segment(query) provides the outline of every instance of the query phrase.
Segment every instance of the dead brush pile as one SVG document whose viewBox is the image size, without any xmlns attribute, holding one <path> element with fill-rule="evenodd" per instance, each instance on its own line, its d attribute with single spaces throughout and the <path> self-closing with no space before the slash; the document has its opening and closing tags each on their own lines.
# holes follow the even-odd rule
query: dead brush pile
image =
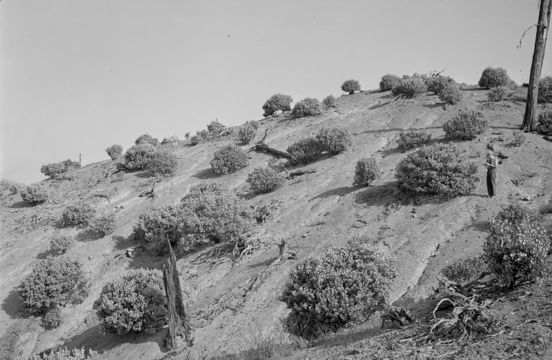
<svg viewBox="0 0 552 360">
<path fill-rule="evenodd" d="M 494 318 L 490 307 L 496 300 L 489 296 L 490 292 L 487 284 L 483 284 L 478 280 L 467 284 L 463 286 L 455 282 L 445 279 L 439 279 L 440 283 L 440 290 L 438 294 L 440 299 L 432 312 L 433 318 L 430 322 L 428 334 L 422 340 L 431 341 L 444 340 L 461 342 L 465 340 L 474 340 L 492 334 L 496 327 L 497 322 Z"/>
</svg>

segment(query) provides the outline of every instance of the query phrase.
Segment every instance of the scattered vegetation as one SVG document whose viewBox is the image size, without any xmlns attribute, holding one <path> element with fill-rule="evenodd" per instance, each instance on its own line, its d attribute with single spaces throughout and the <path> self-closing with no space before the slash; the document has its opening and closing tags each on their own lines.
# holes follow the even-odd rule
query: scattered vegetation
<svg viewBox="0 0 552 360">
<path fill-rule="evenodd" d="M 538 102 L 543 103 L 552 103 L 552 76 L 547 76 L 545 77 L 540 79 L 538 85 Z"/>
<path fill-rule="evenodd" d="M 311 137 L 302 139 L 295 143 L 291 145 L 287 148 L 287 152 L 292 156 L 290 162 L 292 165 L 303 164 L 308 164 L 319 159 L 323 151 L 323 148 L 320 142 L 316 138 Z"/>
<path fill-rule="evenodd" d="M 438 94 L 439 99 L 444 103 L 453 105 L 459 103 L 463 99 L 463 95 L 458 84 L 454 83 L 447 83 L 443 87 Z"/>
<path fill-rule="evenodd" d="M 547 111 L 540 112 L 538 116 L 537 126 L 536 128 L 538 132 L 538 133 L 546 135 L 551 134 L 552 134 L 552 110 L 545 110 Z"/>
<path fill-rule="evenodd" d="M 50 251 L 54 252 L 55 253 L 65 253 L 71 248 L 74 246 L 75 242 L 74 238 L 64 235 L 60 235 L 62 236 L 57 236 L 51 239 L 50 242 Z"/>
<path fill-rule="evenodd" d="M 291 111 L 291 104 L 293 100 L 291 96 L 282 94 L 275 94 L 270 97 L 265 103 L 262 108 L 263 108 L 264 112 L 263 116 L 267 117 L 268 116 L 272 115 L 275 111 L 279 110 L 284 111 Z"/>
<path fill-rule="evenodd" d="M 157 138 L 152 137 L 150 134 L 146 133 L 138 137 L 135 141 L 135 145 L 149 144 L 153 146 L 154 147 L 158 146 L 159 142 Z"/>
<path fill-rule="evenodd" d="M 360 83 L 356 80 L 352 79 L 348 80 L 347 80 L 341 85 L 341 89 L 345 92 L 350 93 L 348 94 L 353 94 L 357 91 L 361 91 L 361 87 Z"/>
<path fill-rule="evenodd" d="M 510 204 L 491 221 L 491 232 L 484 245 L 484 254 L 490 269 L 505 286 L 511 288 L 533 280 L 542 275 L 550 244 L 549 236 L 543 226 L 541 217 L 534 211 L 516 204 Z"/>
<path fill-rule="evenodd" d="M 293 116 L 299 118 L 299 117 L 314 116 L 320 115 L 322 112 L 320 103 L 318 99 L 312 98 L 306 98 L 298 102 L 297 102 L 293 108 L 292 113 Z"/>
<path fill-rule="evenodd" d="M 81 168 L 81 163 L 68 159 L 57 163 L 53 163 L 47 164 L 42 166 L 40 170 L 43 174 L 51 179 L 56 179 L 62 174 L 74 169 Z"/>
<path fill-rule="evenodd" d="M 29 312 L 35 314 L 43 314 L 53 307 L 64 306 L 68 303 L 76 303 L 82 301 L 83 292 L 85 292 L 85 284 L 84 276 L 79 263 L 64 256 L 59 257 L 50 257 L 36 264 L 30 274 L 27 275 L 18 289 L 19 294 Z"/>
<path fill-rule="evenodd" d="M 40 354 L 33 354 L 28 360 L 100 360 L 99 356 L 97 352 L 91 350 L 86 353 L 85 348 L 68 350 L 67 348 L 58 348 L 48 353 Z"/>
<path fill-rule="evenodd" d="M 87 227 L 96 214 L 96 210 L 92 206 L 84 202 L 80 202 L 75 204 L 67 206 L 62 213 L 61 224 L 66 227 L 72 227 L 83 228 Z"/>
<path fill-rule="evenodd" d="M 50 195 L 48 190 L 42 186 L 37 184 L 33 184 L 25 187 L 20 193 L 21 198 L 28 203 L 32 205 L 35 205 L 43 203 L 47 201 Z"/>
<path fill-rule="evenodd" d="M 105 150 L 108 155 L 113 161 L 119 159 L 122 155 L 123 151 L 123 147 L 122 146 L 118 144 L 115 144 L 109 147 Z"/>
<path fill-rule="evenodd" d="M 391 90 L 397 86 L 398 86 L 401 80 L 399 76 L 391 74 L 387 74 L 382 77 L 380 82 L 379 85 L 381 91 L 387 91 Z"/>
<path fill-rule="evenodd" d="M 232 173 L 248 165 L 248 157 L 246 153 L 238 147 L 234 145 L 228 145 L 218 150 L 214 153 L 214 157 L 210 163 L 212 171 L 216 174 L 225 174 Z"/>
<path fill-rule="evenodd" d="M 475 164 L 469 162 L 462 156 L 459 148 L 452 144 L 435 144 L 422 147 L 410 154 L 404 159 L 400 161 L 396 169 L 396 177 L 399 182 L 399 188 L 404 191 L 417 193 L 434 194 L 446 197 L 452 197 L 469 194 L 475 188 L 475 184 L 478 179 L 476 176 L 477 168 Z"/>
<path fill-rule="evenodd" d="M 227 130 L 227 127 L 223 124 L 218 121 L 219 120 L 215 120 L 210 122 L 207 126 L 207 131 L 214 137 L 218 137 L 224 132 Z"/>
<path fill-rule="evenodd" d="M 144 142 L 133 146 L 126 151 L 124 155 L 124 165 L 127 170 L 141 170 L 146 169 L 152 157 L 156 150 L 155 146 L 148 142 Z"/>
<path fill-rule="evenodd" d="M 381 176 L 381 171 L 377 165 L 375 158 L 372 157 L 368 158 L 363 158 L 357 161 L 355 172 L 354 181 L 353 186 L 368 186 L 375 180 Z"/>
<path fill-rule="evenodd" d="M 513 133 L 513 138 L 507 145 L 507 146 L 514 147 L 519 147 L 523 145 L 525 141 L 525 136 L 522 132 L 518 131 L 517 131 Z"/>
<path fill-rule="evenodd" d="M 397 97 L 398 96 L 408 98 L 414 98 L 424 94 L 427 92 L 427 86 L 425 80 L 421 77 L 415 76 L 404 79 L 401 79 L 399 83 L 396 87 L 392 88 L 392 95 Z"/>
<path fill-rule="evenodd" d="M 512 81 L 508 75 L 506 70 L 502 68 L 497 68 L 487 67 L 482 73 L 481 77 L 478 83 L 480 87 L 487 88 L 489 89 L 494 87 L 501 86 L 506 86 L 510 85 Z"/>
<path fill-rule="evenodd" d="M 100 238 L 102 238 L 114 232 L 116 228 L 116 216 L 114 212 L 109 212 L 102 215 L 96 217 L 91 220 L 88 226 L 88 229 L 95 234 Z"/>
<path fill-rule="evenodd" d="M 510 88 L 508 86 L 504 86 L 500 86 L 492 87 L 487 94 L 488 100 L 488 101 L 493 102 L 500 102 L 504 100 L 509 96 L 510 96 L 511 92 Z"/>
<path fill-rule="evenodd" d="M 477 256 L 475 257 L 465 258 L 448 265 L 441 270 L 441 273 L 450 280 L 460 284 L 464 283 L 473 279 L 477 277 L 488 269 L 485 260 L 482 256 Z"/>
<path fill-rule="evenodd" d="M 106 331 L 120 335 L 134 333 L 152 333 L 167 323 L 167 314 L 166 301 L 161 273 L 159 270 L 150 270 L 140 269 L 138 270 L 131 270 L 123 276 L 105 285 L 99 297 L 94 304 L 94 308 Z"/>
<path fill-rule="evenodd" d="M 147 251 L 157 255 L 162 255 L 166 253 L 168 240 L 172 246 L 178 246 L 184 234 L 182 226 L 183 212 L 180 206 L 169 205 L 158 209 L 149 210 L 139 216 L 138 220 L 133 230 L 133 234 L 135 239 L 144 243 L 144 247 Z"/>
<path fill-rule="evenodd" d="M 151 155 L 145 167 L 151 175 L 156 176 L 171 176 L 175 173 L 178 166 L 178 160 L 176 156 L 172 153 L 166 150 L 155 150 Z"/>
<path fill-rule="evenodd" d="M 401 150 L 408 150 L 422 146 L 431 143 L 431 134 L 425 131 L 421 130 L 407 130 L 409 131 L 399 133 L 398 146 Z"/>
<path fill-rule="evenodd" d="M 268 193 L 274 190 L 283 184 L 285 180 L 284 176 L 277 172 L 273 169 L 269 167 L 264 168 L 257 168 L 252 171 L 248 176 L 247 181 L 250 185 L 251 188 L 254 193 Z"/>
<path fill-rule="evenodd" d="M 241 144 L 246 145 L 250 143 L 255 137 L 257 129 L 256 124 L 253 122 L 246 122 L 245 124 L 239 127 L 238 132 L 238 138 Z"/>
<path fill-rule="evenodd" d="M 485 131 L 488 125 L 487 121 L 483 117 L 482 113 L 472 110 L 461 110 L 451 119 L 444 124 L 443 128 L 446 134 L 445 137 L 454 140 L 472 140 Z"/>
<path fill-rule="evenodd" d="M 352 137 L 349 132 L 345 128 L 341 127 L 323 127 L 316 135 L 316 139 L 320 144 L 323 151 L 328 151 L 330 154 L 335 155 L 345 151 L 352 145 Z"/>
<path fill-rule="evenodd" d="M 200 141 L 201 140 L 199 136 L 195 135 L 194 135 L 192 136 L 191 136 L 189 140 L 190 140 L 190 145 L 193 146 L 198 145 Z"/>
<path fill-rule="evenodd" d="M 14 195 L 21 191 L 24 187 L 25 186 L 21 183 L 14 181 L 13 181 L 6 179 L 0 179 L 0 192 L 8 191 L 9 195 Z"/>
<path fill-rule="evenodd" d="M 315 338 L 325 333 L 336 331 L 349 323 L 365 321 L 372 313 L 383 306 L 390 283 L 396 272 L 390 261 L 377 251 L 358 243 L 349 243 L 345 248 L 331 248 L 322 255 L 311 256 L 291 270 L 288 281 L 283 292 L 282 299 L 291 311 L 286 323 L 289 332 L 307 339 Z"/>
<path fill-rule="evenodd" d="M 325 108 L 333 108 L 337 107 L 337 100 L 332 94 L 329 95 L 323 99 L 322 104 Z"/>
<path fill-rule="evenodd" d="M 456 84 L 455 80 L 449 77 L 441 75 L 437 75 L 437 76 L 428 77 L 426 80 L 427 88 L 427 90 L 434 93 L 438 96 L 445 88 L 445 87 Z"/>
<path fill-rule="evenodd" d="M 62 322 L 61 313 L 61 311 L 59 307 L 55 306 L 51 308 L 44 314 L 44 315 L 42 319 L 42 325 L 45 329 L 49 330 L 54 329 L 60 326 Z"/>
</svg>

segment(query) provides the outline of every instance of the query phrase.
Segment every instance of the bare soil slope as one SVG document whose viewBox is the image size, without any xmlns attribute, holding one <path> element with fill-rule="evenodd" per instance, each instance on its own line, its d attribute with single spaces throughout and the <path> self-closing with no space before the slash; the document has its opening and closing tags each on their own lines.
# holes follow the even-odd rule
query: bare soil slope
<svg viewBox="0 0 552 360">
<path fill-rule="evenodd" d="M 2 197 L 0 255 L 0 346 L 12 359 L 59 345 L 71 347 L 84 346 L 102 353 L 102 359 L 159 359 L 167 356 L 163 349 L 164 330 L 152 335 L 118 337 L 103 334 L 91 307 L 106 282 L 134 267 L 159 267 L 162 259 L 138 253 L 136 257 L 128 257 L 125 249 L 137 246 L 128 237 L 139 214 L 148 209 L 178 202 L 191 186 L 203 181 L 221 181 L 243 196 L 251 207 L 270 206 L 272 215 L 257 227 L 251 239 L 253 247 L 234 260 L 227 245 L 212 246 L 182 257 L 178 263 L 182 285 L 191 315 L 195 341 L 190 355 L 199 358 L 244 350 L 246 338 L 252 333 L 267 331 L 279 332 L 287 310 L 278 299 L 290 268 L 310 254 L 322 252 L 328 247 L 344 245 L 352 236 L 363 236 L 396 258 L 399 271 L 390 295 L 391 301 L 423 298 L 435 284 L 435 276 L 446 263 L 481 252 L 489 220 L 510 200 L 520 200 L 537 208 L 549 200 L 552 186 L 552 143 L 530 133 L 521 147 L 507 147 L 520 123 L 524 104 L 512 102 L 490 105 L 486 101 L 486 91 L 465 91 L 463 103 L 443 109 L 436 96 L 428 95 L 415 100 L 394 101 L 388 93 L 363 93 L 340 97 L 337 108 L 320 116 L 295 119 L 284 117 L 260 120 L 257 141 L 268 127 L 267 145 L 284 150 L 292 143 L 315 132 L 323 126 L 341 125 L 349 129 L 354 138 L 353 148 L 345 153 L 318 161 L 305 167 L 317 171 L 291 180 L 271 194 L 251 196 L 244 179 L 254 167 L 286 165 L 268 155 L 250 152 L 250 166 L 233 174 L 217 177 L 210 172 L 209 162 L 216 148 L 235 141 L 227 140 L 174 149 L 179 158 L 178 174 L 157 185 L 155 200 L 138 196 L 150 188 L 152 180 L 140 173 L 126 174 L 121 180 L 104 177 L 112 165 L 110 161 L 93 164 L 71 173 L 72 180 L 44 181 L 56 196 L 45 205 L 28 208 L 18 195 Z M 409 204 L 402 201 L 395 184 L 394 171 L 397 164 L 406 154 L 397 150 L 396 140 L 400 131 L 411 128 L 426 129 L 440 142 L 443 136 L 442 124 L 461 108 L 478 108 L 491 124 L 490 129 L 475 141 L 458 143 L 480 168 L 480 181 L 473 194 L 444 202 L 432 198 Z M 91 284 L 90 294 L 82 304 L 63 308 L 63 326 L 47 332 L 40 326 L 40 318 L 26 317 L 15 289 L 37 261 L 46 256 L 50 237 L 59 233 L 76 235 L 80 242 L 67 254 L 82 263 Z M 118 209 L 118 228 L 113 235 L 96 240 L 74 230 L 56 228 L 63 207 L 78 200 L 93 201 L 99 209 Z M 498 196 L 491 200 L 486 197 L 484 158 L 489 141 L 497 141 L 507 156 L 498 171 Z M 352 188 L 355 164 L 359 158 L 374 155 L 378 160 L 384 176 L 368 188 Z M 278 244 L 284 238 L 298 259 L 277 262 Z"/>
</svg>

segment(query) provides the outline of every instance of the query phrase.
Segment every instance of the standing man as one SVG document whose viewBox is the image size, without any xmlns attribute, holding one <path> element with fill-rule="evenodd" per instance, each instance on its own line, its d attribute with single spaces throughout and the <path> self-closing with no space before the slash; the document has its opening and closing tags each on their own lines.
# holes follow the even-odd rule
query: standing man
<svg viewBox="0 0 552 360">
<path fill-rule="evenodd" d="M 493 150 L 488 150 L 487 161 L 485 165 L 487 167 L 487 186 L 489 198 L 491 198 L 496 195 L 496 171 L 498 163 L 498 159 L 493 154 Z"/>
</svg>

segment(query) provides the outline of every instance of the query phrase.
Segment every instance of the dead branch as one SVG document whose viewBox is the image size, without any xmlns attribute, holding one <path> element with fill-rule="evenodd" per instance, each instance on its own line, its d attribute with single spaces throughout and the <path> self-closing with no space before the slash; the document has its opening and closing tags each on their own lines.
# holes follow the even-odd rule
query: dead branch
<svg viewBox="0 0 552 360">
<path fill-rule="evenodd" d="M 527 32 L 533 28 L 538 26 L 538 24 L 534 24 L 530 26 L 523 32 L 518 44 L 517 47 L 519 50 L 522 46 L 522 42 Z"/>
<path fill-rule="evenodd" d="M 291 172 L 288 172 L 287 178 L 292 179 L 298 176 L 301 176 L 307 174 L 316 173 L 316 169 L 309 169 L 307 170 L 299 170 Z"/>
</svg>

